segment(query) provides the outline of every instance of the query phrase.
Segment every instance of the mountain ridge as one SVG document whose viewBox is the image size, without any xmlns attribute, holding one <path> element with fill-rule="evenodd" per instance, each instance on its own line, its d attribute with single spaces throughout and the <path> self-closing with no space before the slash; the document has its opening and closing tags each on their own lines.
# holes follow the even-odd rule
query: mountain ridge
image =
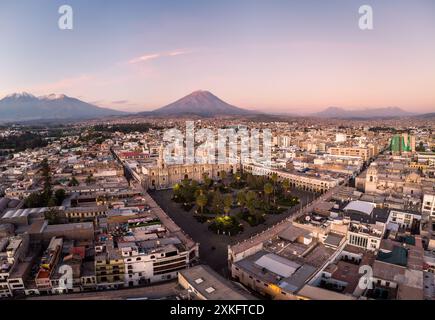
<svg viewBox="0 0 435 320">
<path fill-rule="evenodd" d="M 249 110 L 243 109 L 227 103 L 208 91 L 202 90 L 197 90 L 188 95 L 181 98 L 167 105 L 152 111 L 138 113 L 141 115 L 148 116 L 173 116 L 194 115 L 204 117 L 226 116 L 235 115 L 242 116 L 255 114 L 256 112 Z"/>
<path fill-rule="evenodd" d="M 310 114 L 310 116 L 320 118 L 326 118 L 349 119 L 357 119 L 388 118 L 405 117 L 414 116 L 417 114 L 415 113 L 408 112 L 398 107 L 370 108 L 372 109 L 367 108 L 354 110 L 351 110 L 339 107 L 329 107 L 321 111 L 316 113 Z"/>
<path fill-rule="evenodd" d="M 13 121 L 20 121 L 54 119 L 88 119 L 98 117 L 122 115 L 127 114 L 126 112 L 100 107 L 63 94 L 51 94 L 37 97 L 34 95 L 26 92 L 9 94 L 0 100 L 0 118 L 2 122 Z"/>
</svg>

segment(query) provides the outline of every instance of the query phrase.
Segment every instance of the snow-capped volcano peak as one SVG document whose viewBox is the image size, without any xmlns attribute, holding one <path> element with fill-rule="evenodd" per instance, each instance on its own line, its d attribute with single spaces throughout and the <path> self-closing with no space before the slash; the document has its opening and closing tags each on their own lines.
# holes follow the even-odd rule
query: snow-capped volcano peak
<svg viewBox="0 0 435 320">
<path fill-rule="evenodd" d="M 20 92 L 22 93 L 13 93 L 6 96 L 5 98 L 11 98 L 15 99 L 24 98 L 35 98 L 35 96 L 29 93 L 25 92 Z"/>
<path fill-rule="evenodd" d="M 27 93 L 14 93 L 0 100 L 0 121 L 17 121 L 47 119 L 86 119 L 117 115 L 121 115 L 125 112 L 99 107 L 62 94 L 51 94 L 37 97 Z"/>
<path fill-rule="evenodd" d="M 48 95 L 47 95 L 39 97 L 39 99 L 46 100 L 58 100 L 66 98 L 66 95 L 62 94 L 50 94 Z"/>
</svg>

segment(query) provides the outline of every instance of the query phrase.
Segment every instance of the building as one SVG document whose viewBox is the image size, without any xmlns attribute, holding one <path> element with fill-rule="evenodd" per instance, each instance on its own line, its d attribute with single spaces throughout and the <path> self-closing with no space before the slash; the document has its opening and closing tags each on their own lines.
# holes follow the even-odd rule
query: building
<svg viewBox="0 0 435 320">
<path fill-rule="evenodd" d="M 261 175 L 270 176 L 273 174 L 277 174 L 280 179 L 289 181 L 290 186 L 300 189 L 313 192 L 324 193 L 338 185 L 343 179 L 335 179 L 328 175 L 312 174 L 307 174 L 296 172 L 290 172 L 268 168 L 263 166 L 252 164 L 243 164 L 243 170 L 246 172 L 251 173 L 255 175 Z"/>
<path fill-rule="evenodd" d="M 399 226 L 398 229 L 411 230 L 415 231 L 419 230 L 421 218 L 421 212 L 415 212 L 404 210 L 395 209 L 391 209 L 387 223 L 389 224 L 389 230 L 392 224 Z M 395 229 L 394 227 L 391 229 Z"/>
<path fill-rule="evenodd" d="M 99 250 L 96 246 L 95 265 L 95 273 L 97 285 L 97 289 L 116 289 L 124 287 L 125 271 L 125 263 L 120 251 L 114 247 L 114 243 L 113 240 L 107 240 L 104 245 Z"/>
<path fill-rule="evenodd" d="M 344 209 L 344 214 L 346 219 L 349 220 L 349 224 L 347 236 L 347 240 L 349 244 L 357 247 L 371 251 L 374 251 L 379 249 L 382 239 L 385 233 L 389 214 L 387 209 L 376 208 L 374 204 L 362 201 L 351 201 Z"/>
<path fill-rule="evenodd" d="M 147 284 L 169 280 L 176 278 L 179 271 L 187 268 L 191 262 L 191 256 L 186 248 L 179 239 L 175 237 L 167 238 L 120 244 L 121 252 L 125 265 L 125 279 L 124 277 L 125 286 L 134 286 Z"/>
<path fill-rule="evenodd" d="M 422 300 L 424 295 L 423 284 L 423 270 L 424 252 L 420 237 L 408 237 L 403 238 L 399 241 L 394 241 L 387 239 L 382 241 L 381 249 L 373 265 L 372 285 L 367 294 L 368 298 L 381 299 L 416 300 Z"/>
<path fill-rule="evenodd" d="M 331 238 L 321 236 L 315 237 L 313 232 L 291 224 L 282 224 L 276 226 L 269 237 L 266 232 L 259 235 L 255 243 L 248 242 L 235 245 L 229 248 L 229 262 L 232 278 L 241 283 L 246 287 L 266 297 L 278 300 L 292 300 L 303 299 L 299 292 L 310 280 L 336 253 L 338 248 L 343 246 L 342 237 L 335 235 Z"/>
<path fill-rule="evenodd" d="M 429 217 L 435 217 L 435 192 L 430 192 L 430 190 L 425 190 L 425 192 L 423 196 L 422 207 L 422 214 Z"/>
<path fill-rule="evenodd" d="M 330 147 L 328 151 L 330 155 L 336 156 L 357 157 L 361 158 L 364 162 L 375 156 L 375 154 L 373 148 L 365 147 L 348 147 L 342 146 L 344 147 Z"/>
<path fill-rule="evenodd" d="M 390 143 L 390 151 L 394 154 L 396 155 L 400 155 L 404 153 L 414 153 L 415 151 L 415 136 L 410 135 L 406 133 L 401 134 L 393 136 Z"/>
<path fill-rule="evenodd" d="M 59 262 L 63 245 L 63 239 L 59 238 L 53 237 L 43 255 L 39 265 L 39 270 L 36 276 L 35 281 L 36 286 L 40 293 L 47 293 L 51 292 L 52 288 L 51 280 L 55 272 Z"/>
<path fill-rule="evenodd" d="M 248 293 L 221 276 L 209 267 L 205 265 L 200 265 L 183 270 L 178 273 L 178 282 L 183 288 L 187 290 L 188 294 L 187 299 L 209 300 L 252 300 L 255 298 Z"/>
<path fill-rule="evenodd" d="M 159 153 L 159 157 L 156 165 L 153 165 L 147 168 L 143 167 L 141 172 L 145 175 L 142 177 L 142 184 L 145 188 L 156 189 L 163 189 L 172 188 L 177 183 L 178 183 L 184 179 L 193 179 L 201 182 L 206 174 L 210 179 L 218 179 L 222 171 L 234 172 L 238 166 L 230 163 L 222 164 L 202 164 L 198 163 L 192 164 L 181 164 L 177 165 L 173 164 L 165 164 L 163 156 L 163 148 L 160 148 Z"/>
<path fill-rule="evenodd" d="M 0 241 L 0 298 L 7 298 L 13 296 L 13 292 L 17 287 L 15 282 L 10 279 L 11 275 L 16 269 L 18 265 L 23 258 L 27 252 L 29 243 L 27 236 L 16 236 L 18 237 L 1 238 Z"/>
<path fill-rule="evenodd" d="M 373 162 L 366 172 L 364 184 L 364 192 L 368 193 L 388 195 L 390 194 L 405 195 L 420 197 L 422 193 L 422 185 L 423 179 L 417 172 L 404 173 L 402 168 L 395 170 L 391 168 L 388 171 L 374 163 Z"/>
</svg>

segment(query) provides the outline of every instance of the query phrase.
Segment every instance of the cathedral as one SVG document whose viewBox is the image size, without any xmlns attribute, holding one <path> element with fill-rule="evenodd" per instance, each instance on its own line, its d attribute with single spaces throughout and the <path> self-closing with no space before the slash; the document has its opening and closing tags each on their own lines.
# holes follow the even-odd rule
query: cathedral
<svg viewBox="0 0 435 320">
<path fill-rule="evenodd" d="M 145 188 L 155 190 L 172 188 L 175 184 L 185 179 L 191 179 L 199 181 L 202 181 L 205 173 L 210 179 L 219 179 L 221 172 L 224 171 L 228 173 L 235 173 L 240 165 L 238 165 L 228 163 L 226 164 L 203 164 L 199 163 L 191 164 L 165 164 L 163 153 L 163 148 L 160 148 L 157 164 L 158 165 L 148 168 L 148 172 L 143 182 Z"/>
<path fill-rule="evenodd" d="M 365 178 L 364 192 L 367 193 L 387 195 L 394 194 L 402 194 L 419 197 L 422 193 L 422 179 L 420 175 L 414 172 L 412 172 L 405 174 L 394 174 L 382 171 L 375 162 L 368 169 Z"/>
</svg>

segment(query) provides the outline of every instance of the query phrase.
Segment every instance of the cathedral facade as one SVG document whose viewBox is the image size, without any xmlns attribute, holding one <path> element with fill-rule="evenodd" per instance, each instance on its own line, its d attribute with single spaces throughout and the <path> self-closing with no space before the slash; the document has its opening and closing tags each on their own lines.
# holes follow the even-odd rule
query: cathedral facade
<svg viewBox="0 0 435 320">
<path fill-rule="evenodd" d="M 162 150 L 160 150 L 157 165 L 153 167 L 148 168 L 148 172 L 143 180 L 143 186 L 147 189 L 155 190 L 172 188 L 175 184 L 180 182 L 185 179 L 191 179 L 199 181 L 203 181 L 204 175 L 206 175 L 212 179 L 219 179 L 222 171 L 229 173 L 235 173 L 241 165 L 231 164 L 233 163 L 217 164 L 203 164 L 199 163 L 189 164 L 165 164 Z"/>
<path fill-rule="evenodd" d="M 420 197 L 422 194 L 422 180 L 421 176 L 414 172 L 403 174 L 389 174 L 385 172 L 381 172 L 375 162 L 368 169 L 365 178 L 364 192 L 366 193 L 387 195 L 394 194 L 401 194 Z"/>
</svg>

